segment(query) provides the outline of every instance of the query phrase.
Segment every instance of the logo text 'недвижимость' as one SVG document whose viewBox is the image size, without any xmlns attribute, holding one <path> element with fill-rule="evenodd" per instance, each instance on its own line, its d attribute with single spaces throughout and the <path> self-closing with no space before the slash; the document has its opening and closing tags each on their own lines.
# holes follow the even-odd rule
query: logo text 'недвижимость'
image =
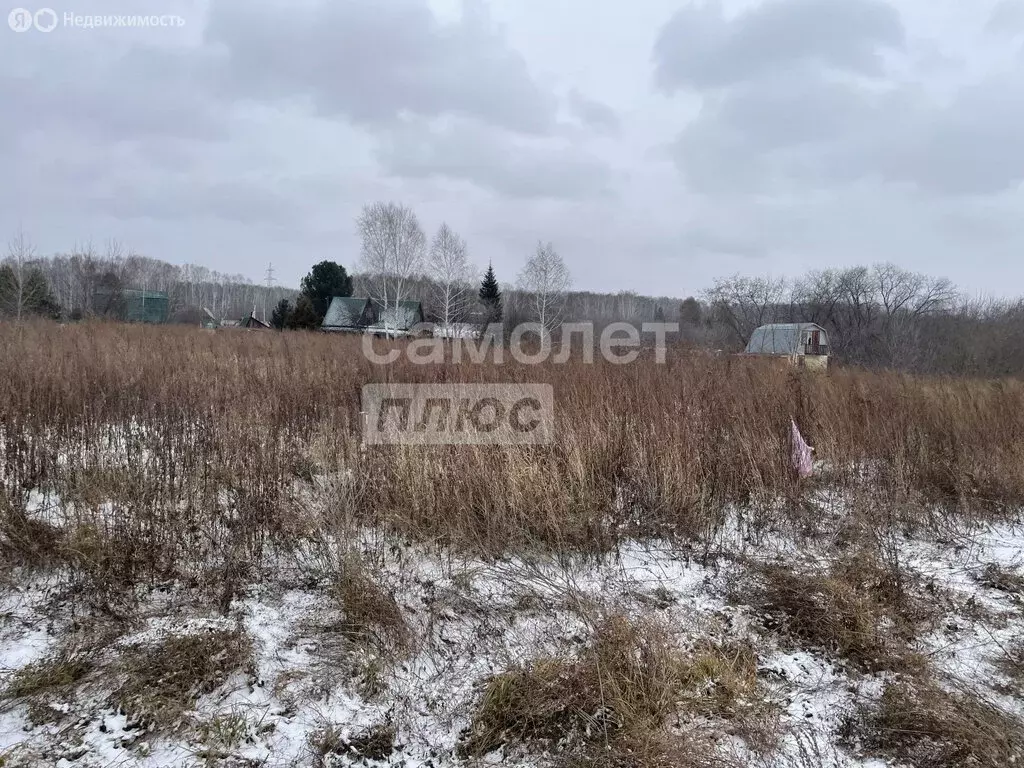
<svg viewBox="0 0 1024 768">
<path fill-rule="evenodd" d="M 175 14 L 77 14 L 71 11 L 60 13 L 51 8 L 41 8 L 34 11 L 24 8 L 15 8 L 8 13 L 8 26 L 15 32 L 26 32 L 33 30 L 49 33 L 58 27 L 81 29 L 112 28 L 127 28 L 131 29 L 181 27 L 185 26 L 185 18 Z"/>
</svg>

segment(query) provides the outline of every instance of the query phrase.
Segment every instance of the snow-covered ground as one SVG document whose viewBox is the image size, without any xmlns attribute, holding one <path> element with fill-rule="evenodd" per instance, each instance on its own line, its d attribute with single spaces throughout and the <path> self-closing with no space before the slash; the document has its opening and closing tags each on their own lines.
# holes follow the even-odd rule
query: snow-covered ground
<svg viewBox="0 0 1024 768">
<path fill-rule="evenodd" d="M 463 763 L 455 752 L 489 676 L 532 658 L 572 654 L 588 641 L 591 614 L 612 611 L 633 616 L 656 616 L 675 629 L 682 646 L 707 638 L 753 642 L 764 698 L 778 707 L 781 730 L 777 745 L 766 753 L 753 751 L 738 738 L 722 738 L 718 749 L 739 763 L 768 766 L 883 766 L 886 761 L 862 756 L 839 736 L 844 722 L 858 707 L 878 697 L 888 675 L 859 671 L 819 649 L 801 647 L 765 628 L 756 608 L 737 602 L 729 586 L 754 563 L 824 563 L 829 557 L 828 537 L 805 540 L 778 531 L 752 539 L 738 525 L 722 534 L 711 556 L 697 560 L 669 544 L 628 542 L 599 562 L 478 561 L 367 534 L 363 544 L 377 578 L 394 594 L 412 637 L 405 650 L 390 656 L 352 643 L 334 629 L 341 611 L 314 567 L 296 556 L 275 564 L 221 612 L 205 607 L 180 585 L 163 585 L 142 596 L 137 620 L 103 651 L 105 656 L 175 635 L 239 629 L 252 639 L 254 660 L 199 700 L 176 732 L 143 733 L 110 703 L 111 682 L 101 674 L 88 676 L 73 694 L 50 704 L 64 714 L 40 723 L 25 700 L 0 703 L 0 765 L 113 766 L 302 766 L 316 764 L 316 734 L 333 733 L 342 743 L 382 723 L 396 729 L 395 750 L 379 764 L 444 767 Z M 997 660 L 1024 631 L 1020 594 L 991 578 L 994 573 L 1018 574 L 1024 560 L 1024 525 L 1001 523 L 938 537 L 922 534 L 898 537 L 899 559 L 937 601 L 941 616 L 916 644 L 943 680 L 970 687 L 1016 716 L 1024 712 Z M 0 689 L 22 668 L 53 655 L 79 625 L 83 609 L 64 595 L 61 574 L 34 574 L 0 588 Z M 509 745 L 486 760 L 523 765 L 547 765 L 545 756 Z M 327 756 L 325 765 L 366 762 L 351 753 Z M 33 510 L 50 515 L 52 501 L 34 497 Z"/>
</svg>

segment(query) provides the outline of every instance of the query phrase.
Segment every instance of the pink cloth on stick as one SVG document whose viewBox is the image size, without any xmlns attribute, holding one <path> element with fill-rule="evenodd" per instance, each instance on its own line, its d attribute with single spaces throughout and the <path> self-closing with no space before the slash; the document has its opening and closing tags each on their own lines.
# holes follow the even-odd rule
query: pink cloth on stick
<svg viewBox="0 0 1024 768">
<path fill-rule="evenodd" d="M 791 454 L 791 460 L 794 470 L 801 479 L 806 478 L 811 476 L 813 471 L 813 462 L 812 449 L 804 440 L 796 425 L 795 420 L 791 420 L 791 441 L 792 445 Z"/>
</svg>

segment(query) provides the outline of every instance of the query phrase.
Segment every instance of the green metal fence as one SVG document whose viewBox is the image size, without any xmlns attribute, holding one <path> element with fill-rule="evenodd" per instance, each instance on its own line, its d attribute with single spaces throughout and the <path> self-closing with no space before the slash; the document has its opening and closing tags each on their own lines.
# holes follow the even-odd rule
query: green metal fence
<svg viewBox="0 0 1024 768">
<path fill-rule="evenodd" d="M 169 298 L 167 293 L 132 289 L 128 289 L 114 293 L 102 290 L 96 291 L 94 298 L 94 309 L 101 314 L 116 317 L 126 322 L 166 323 L 169 316 Z"/>
</svg>

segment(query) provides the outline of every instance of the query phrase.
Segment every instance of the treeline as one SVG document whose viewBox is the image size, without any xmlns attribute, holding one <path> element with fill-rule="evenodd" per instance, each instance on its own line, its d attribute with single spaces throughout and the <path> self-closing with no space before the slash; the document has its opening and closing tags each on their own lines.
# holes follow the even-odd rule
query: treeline
<svg viewBox="0 0 1024 768">
<path fill-rule="evenodd" d="M 797 279 L 735 276 L 717 279 L 711 289 L 684 299 L 642 296 L 626 291 L 605 294 L 539 286 L 548 293 L 538 302 L 538 290 L 529 290 L 522 272 L 514 282 L 490 269 L 484 281 L 466 258 L 465 243 L 442 227 L 441 245 L 433 244 L 420 272 L 407 274 L 397 298 L 422 300 L 428 321 L 500 321 L 509 327 L 538 320 L 538 306 L 557 306 L 556 321 L 593 323 L 597 332 L 613 322 L 679 322 L 682 342 L 695 347 L 733 352 L 742 350 L 756 326 L 781 322 L 816 322 L 828 330 L 833 358 L 847 364 L 927 373 L 993 376 L 1024 374 L 1024 299 L 995 301 L 966 299 L 949 280 L 912 272 L 891 264 L 813 271 Z M 302 290 L 258 284 L 244 275 L 220 273 L 198 265 L 175 265 L 133 253 L 111 240 L 102 253 L 87 245 L 68 254 L 39 257 L 21 234 L 9 244 L 7 257 L 0 266 L 0 316 L 15 317 L 32 314 L 70 320 L 104 313 L 111 294 L 134 288 L 168 293 L 171 322 L 200 323 L 207 308 L 216 318 L 239 319 L 255 310 L 279 327 L 317 328 L 332 294 L 377 297 L 381 292 L 378 277 L 364 258 L 356 262 L 363 269 L 349 277 L 342 266 L 324 261 L 304 278 Z M 438 269 L 437 262 L 452 264 L 451 253 L 458 257 L 456 268 Z M 488 279 L 493 281 L 491 299 L 482 303 Z M 97 306 L 96 295 L 108 297 L 103 306 Z"/>
<path fill-rule="evenodd" d="M 87 246 L 66 254 L 39 257 L 23 237 L 19 236 L 10 244 L 4 265 L 7 285 L 14 285 L 13 291 L 0 282 L 0 313 L 10 316 L 19 311 L 56 316 L 71 320 L 91 316 L 103 316 L 119 305 L 115 298 L 120 292 L 135 289 L 168 293 L 171 322 L 198 323 L 205 316 L 204 307 L 219 319 L 239 319 L 256 310 L 258 316 L 268 315 L 282 298 L 294 298 L 296 290 L 273 285 L 258 284 L 244 275 L 223 273 L 195 264 L 177 265 L 132 253 L 113 240 L 101 251 Z"/>
<path fill-rule="evenodd" d="M 669 297 L 647 297 L 628 292 L 609 294 L 567 291 L 563 296 L 560 317 L 565 322 L 591 322 L 597 332 L 612 322 L 679 322 L 681 342 L 692 347 L 729 352 L 742 352 L 755 328 L 768 323 L 815 322 L 829 332 L 832 357 L 844 364 L 928 374 L 999 376 L 1024 374 L 1024 299 L 988 300 L 966 298 L 950 280 L 910 271 L 892 264 L 878 265 L 813 271 L 797 279 L 734 276 L 717 279 L 709 290 L 681 300 Z M 535 294 L 506 283 L 502 293 L 503 321 L 507 327 L 538 320 Z M 423 300 L 429 318 L 437 284 L 423 277 L 411 284 L 410 295 Z M 356 286 L 366 277 L 356 276 Z"/>
<path fill-rule="evenodd" d="M 998 376 L 1024 373 L 1024 300 L 973 300 L 965 298 L 949 280 L 912 272 L 888 263 L 867 267 L 814 271 L 799 279 L 734 277 L 720 279 L 702 295 L 703 303 L 689 298 L 682 308 L 683 333 L 695 344 L 733 350 L 742 350 L 756 326 L 778 322 L 815 322 L 827 329 L 835 358 L 848 364 L 894 369 L 920 373 Z"/>
<path fill-rule="evenodd" d="M 567 322 L 592 322 L 598 329 L 615 322 L 677 322 L 681 304 L 680 298 L 643 296 L 634 292 L 600 293 L 580 291 L 568 291 L 564 297 L 563 314 Z M 516 287 L 514 283 L 503 282 L 500 291 L 503 310 L 501 320 L 511 327 L 521 322 L 531 322 L 535 320 L 533 295 Z M 408 297 L 421 301 L 428 319 L 439 323 L 444 310 L 444 284 L 427 276 L 419 276 L 409 279 Z M 484 276 L 480 275 L 465 283 L 464 290 L 469 299 L 458 319 L 471 320 L 486 314 L 478 298 L 479 289 Z M 372 276 L 362 273 L 352 275 L 353 296 L 370 296 Z"/>
</svg>

